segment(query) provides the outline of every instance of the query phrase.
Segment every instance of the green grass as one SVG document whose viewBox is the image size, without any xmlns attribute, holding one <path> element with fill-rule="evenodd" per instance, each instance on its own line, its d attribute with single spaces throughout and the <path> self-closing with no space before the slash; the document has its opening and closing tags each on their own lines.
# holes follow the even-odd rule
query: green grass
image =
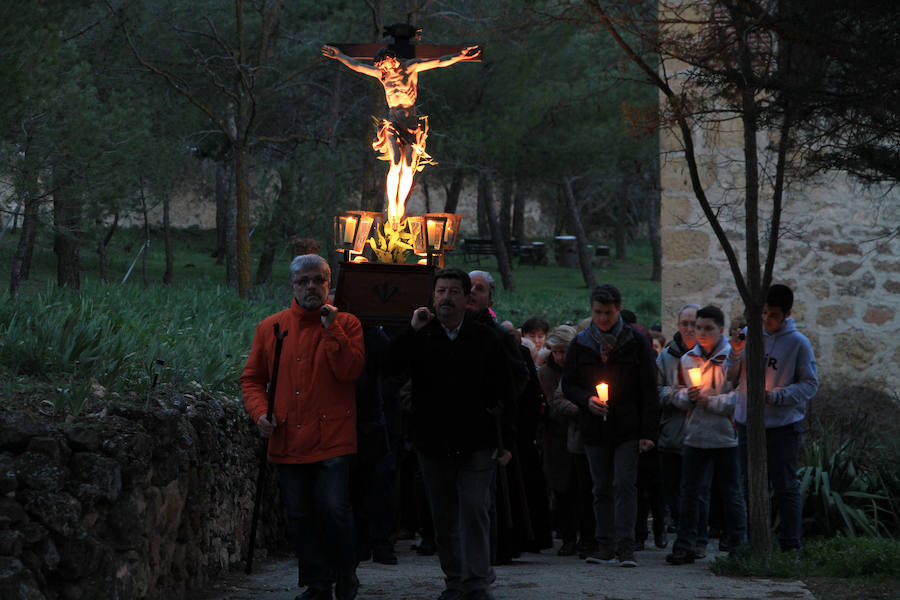
<svg viewBox="0 0 900 600">
<path fill-rule="evenodd" d="M 747 552 L 741 552 L 734 558 L 717 558 L 711 568 L 716 574 L 738 576 L 756 576 L 790 578 L 815 577 L 858 578 L 862 579 L 877 578 L 900 579 L 900 541 L 882 538 L 855 538 L 837 537 L 833 538 L 815 538 L 804 540 L 804 548 L 798 552 L 773 552 L 764 558 L 755 558 Z"/>
</svg>

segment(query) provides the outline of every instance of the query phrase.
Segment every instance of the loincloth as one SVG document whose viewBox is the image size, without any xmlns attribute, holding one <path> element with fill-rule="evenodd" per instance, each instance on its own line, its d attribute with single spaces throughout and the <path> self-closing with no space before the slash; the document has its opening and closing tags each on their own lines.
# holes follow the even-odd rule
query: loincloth
<svg viewBox="0 0 900 600">
<path fill-rule="evenodd" d="M 390 161 L 390 145 L 389 136 L 393 135 L 397 139 L 399 148 L 408 147 L 412 149 L 413 168 L 417 171 L 421 171 L 425 165 L 435 163 L 425 149 L 429 126 L 427 116 L 417 117 L 413 110 L 391 109 L 387 119 L 373 118 L 376 123 L 376 136 L 372 144 L 373 149 L 380 154 L 379 159 Z"/>
</svg>

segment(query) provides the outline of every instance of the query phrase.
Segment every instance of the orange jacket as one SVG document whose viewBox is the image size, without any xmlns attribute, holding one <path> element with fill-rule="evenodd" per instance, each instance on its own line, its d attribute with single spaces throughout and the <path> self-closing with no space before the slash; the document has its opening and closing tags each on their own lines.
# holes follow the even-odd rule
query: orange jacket
<svg viewBox="0 0 900 600">
<path fill-rule="evenodd" d="M 269 461 L 277 463 L 315 462 L 357 452 L 356 413 L 354 383 L 363 369 L 365 357 L 361 323 L 353 314 L 340 312 L 327 330 L 322 328 L 319 310 L 305 310 L 294 300 L 290 308 L 270 316 L 258 323 L 248 359 L 240 379 L 246 409 L 254 423 L 267 412 L 268 401 L 266 391 L 273 365 L 275 341 L 274 324 L 278 322 L 281 332 L 289 331 L 283 342 L 280 359 L 274 409 L 277 426 L 268 444 Z"/>
</svg>

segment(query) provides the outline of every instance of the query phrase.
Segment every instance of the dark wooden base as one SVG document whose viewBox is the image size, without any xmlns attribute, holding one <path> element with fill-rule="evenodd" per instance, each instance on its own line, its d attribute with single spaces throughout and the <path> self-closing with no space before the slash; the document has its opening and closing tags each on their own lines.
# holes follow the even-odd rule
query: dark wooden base
<svg viewBox="0 0 900 600">
<path fill-rule="evenodd" d="M 409 323 L 415 309 L 422 306 L 430 306 L 432 298 L 433 280 L 435 270 L 434 266 L 403 264 L 340 262 L 334 304 L 338 309 L 356 315 L 364 325 L 398 326 Z"/>
</svg>

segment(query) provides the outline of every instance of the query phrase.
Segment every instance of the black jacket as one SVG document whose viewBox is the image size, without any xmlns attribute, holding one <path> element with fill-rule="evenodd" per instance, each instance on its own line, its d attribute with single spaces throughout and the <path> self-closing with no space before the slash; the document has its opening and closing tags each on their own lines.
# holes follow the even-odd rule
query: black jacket
<svg viewBox="0 0 900 600">
<path fill-rule="evenodd" d="M 436 317 L 417 332 L 410 327 L 392 340 L 388 356 L 388 371 L 396 373 L 407 372 L 412 380 L 411 435 L 416 448 L 424 453 L 439 456 L 453 456 L 487 448 L 495 448 L 499 445 L 497 415 L 503 415 L 501 426 L 505 443 L 512 441 L 513 431 L 508 412 L 502 410 L 512 404 L 511 383 L 500 338 L 494 330 L 466 316 L 456 339 L 451 341 Z"/>
<path fill-rule="evenodd" d="M 605 363 L 587 328 L 579 333 L 569 346 L 562 378 L 562 387 L 565 397 L 580 407 L 580 427 L 586 444 L 612 446 L 634 439 L 645 439 L 656 440 L 659 414 L 655 365 L 652 350 L 647 340 L 628 324 L 624 325 Z M 608 416 L 606 421 L 588 410 L 588 398 L 597 395 L 595 387 L 600 381 L 609 384 Z"/>
</svg>

